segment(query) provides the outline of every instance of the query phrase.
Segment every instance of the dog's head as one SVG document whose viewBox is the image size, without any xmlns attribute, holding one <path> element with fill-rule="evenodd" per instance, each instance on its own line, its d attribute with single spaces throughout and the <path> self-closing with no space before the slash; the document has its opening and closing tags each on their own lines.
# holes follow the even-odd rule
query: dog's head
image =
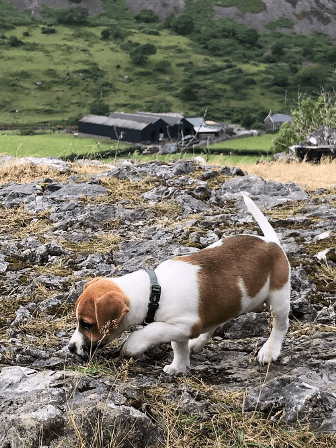
<svg viewBox="0 0 336 448">
<path fill-rule="evenodd" d="M 85 285 L 84 290 L 78 299 L 75 305 L 75 309 L 78 326 L 69 342 L 68 348 L 71 352 L 75 353 L 84 358 L 94 351 L 97 347 L 101 347 L 122 333 L 120 326 L 125 315 L 129 310 L 129 300 L 118 286 L 111 280 L 100 278 L 96 278 Z"/>
</svg>

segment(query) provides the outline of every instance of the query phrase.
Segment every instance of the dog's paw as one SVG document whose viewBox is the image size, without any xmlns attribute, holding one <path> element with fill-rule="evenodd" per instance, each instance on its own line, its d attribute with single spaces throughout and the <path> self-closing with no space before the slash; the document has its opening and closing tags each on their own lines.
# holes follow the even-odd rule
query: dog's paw
<svg viewBox="0 0 336 448">
<path fill-rule="evenodd" d="M 189 340 L 188 345 L 189 351 L 195 353 L 196 353 L 200 352 L 203 348 L 205 344 L 204 345 L 203 341 L 199 341 L 197 337 L 196 339 Z"/>
<path fill-rule="evenodd" d="M 166 365 L 163 369 L 166 374 L 170 375 L 174 375 L 180 373 L 186 373 L 186 366 L 174 366 L 173 363 L 169 365 Z"/>
<path fill-rule="evenodd" d="M 133 339 L 131 334 L 126 341 L 124 343 L 121 350 L 121 354 L 127 357 L 133 357 L 135 358 L 140 356 L 144 351 L 140 344 L 138 342 L 134 337 Z"/>
<path fill-rule="evenodd" d="M 258 354 L 258 360 L 260 364 L 268 364 L 271 360 L 275 362 L 278 358 L 280 354 L 281 347 L 273 347 L 268 340 L 263 346 L 260 350 Z"/>
</svg>

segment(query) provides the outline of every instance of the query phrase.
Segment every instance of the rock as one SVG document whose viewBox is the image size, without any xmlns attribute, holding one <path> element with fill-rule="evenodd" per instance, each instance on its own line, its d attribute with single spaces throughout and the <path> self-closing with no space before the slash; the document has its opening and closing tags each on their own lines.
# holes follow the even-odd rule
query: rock
<svg viewBox="0 0 336 448">
<path fill-rule="evenodd" d="M 82 177 L 74 174 L 65 182 L 47 178 L 21 186 L 12 183 L 0 186 L 0 202 L 3 207 L 23 206 L 22 214 L 13 227 L 6 227 L 0 235 L 0 306 L 1 310 L 0 379 L 0 423 L 7 439 L 0 442 L 0 447 L 32 445 L 53 448 L 79 444 L 72 421 L 88 439 L 81 444 L 92 445 L 93 429 L 103 422 L 100 436 L 106 446 L 111 442 L 106 428 L 121 425 L 127 429 L 127 437 L 120 441 L 120 446 L 144 446 L 163 434 L 159 424 L 153 427 L 153 412 L 145 394 L 159 385 L 156 401 L 173 400 L 180 413 L 202 423 L 211 420 L 214 405 L 203 383 L 222 392 L 226 390 L 246 391 L 248 408 L 253 410 L 260 391 L 260 377 L 265 378 L 263 391 L 258 402 L 259 410 L 287 421 L 289 429 L 300 425 L 296 418 L 327 431 L 336 430 L 334 378 L 336 349 L 334 279 L 332 274 L 335 267 L 335 195 L 332 190 L 321 189 L 310 195 L 295 184 L 266 181 L 257 176 L 241 175 L 233 168 L 224 168 L 220 177 L 220 167 L 200 165 L 194 160 L 170 163 L 155 161 L 143 163 L 125 160 L 84 181 Z M 81 366 L 96 377 L 85 376 L 66 369 L 76 369 L 81 361 L 65 348 L 76 324 L 73 306 L 89 279 L 99 276 L 118 276 L 143 268 L 153 268 L 168 258 L 194 253 L 220 239 L 235 234 L 260 232 L 241 199 L 241 192 L 246 192 L 262 207 L 276 231 L 292 265 L 290 328 L 279 359 L 268 367 L 259 365 L 255 356 L 269 334 L 270 315 L 264 307 L 219 326 L 202 351 L 191 355 L 191 375 L 197 375 L 199 385 L 161 374 L 171 355 L 169 344 L 153 347 L 132 363 L 119 357 L 119 348 L 106 346 L 98 355 L 97 364 Z M 117 198 L 103 183 L 110 176 L 115 178 L 113 184 L 128 187 L 119 189 Z M 103 193 L 105 201 L 82 201 L 83 193 L 94 200 Z M 160 395 L 161 385 L 165 390 L 165 398 Z"/>
<path fill-rule="evenodd" d="M 16 313 L 16 317 L 12 323 L 10 324 L 13 326 L 17 326 L 25 323 L 31 318 L 31 314 L 27 309 L 26 307 L 22 306 L 20 306 Z"/>
<path fill-rule="evenodd" d="M 243 176 L 246 174 L 238 167 L 232 167 L 224 166 L 220 171 L 221 174 L 227 176 Z"/>
<path fill-rule="evenodd" d="M 112 435 L 114 443 L 122 443 L 122 447 L 155 447 L 164 434 L 147 416 L 138 410 L 128 406 L 116 404 L 113 399 L 117 402 L 124 401 L 122 394 L 113 392 L 113 387 L 106 386 L 87 377 L 83 377 L 73 372 L 54 372 L 50 370 L 45 370 L 41 373 L 29 368 L 16 366 L 4 368 L 0 374 L 0 421 L 2 429 L 2 435 L 1 446 L 21 447 L 24 442 L 34 448 L 44 445 L 61 446 L 65 447 L 76 443 L 78 436 L 82 443 L 91 443 L 97 436 L 105 446 L 110 443 Z M 41 433 L 41 425 L 43 421 L 43 430 Z"/>
<path fill-rule="evenodd" d="M 222 184 L 220 188 L 212 191 L 210 202 L 214 204 L 220 204 L 233 199 L 238 199 L 240 202 L 239 208 L 244 207 L 241 194 L 243 192 L 250 196 L 256 203 L 260 207 L 272 207 L 276 205 L 282 204 L 288 201 L 293 201 L 306 200 L 309 198 L 308 194 L 295 184 L 291 182 L 283 183 L 272 181 L 264 181 L 261 177 L 252 175 L 245 175 L 247 176 L 233 178 Z"/>
</svg>

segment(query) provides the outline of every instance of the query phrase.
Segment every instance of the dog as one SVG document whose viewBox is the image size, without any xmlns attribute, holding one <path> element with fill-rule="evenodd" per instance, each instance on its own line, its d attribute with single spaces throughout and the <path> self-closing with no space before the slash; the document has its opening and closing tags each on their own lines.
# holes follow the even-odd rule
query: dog
<svg viewBox="0 0 336 448">
<path fill-rule="evenodd" d="M 264 237 L 246 234 L 230 236 L 192 254 L 173 258 L 163 262 L 154 270 L 162 292 L 158 308 L 155 312 L 155 321 L 131 333 L 123 345 L 120 353 L 132 357 L 137 357 L 154 345 L 171 342 L 174 354 L 172 364 L 164 366 L 164 372 L 170 375 L 185 371 L 190 365 L 190 351 L 197 352 L 202 349 L 213 332 L 219 325 L 241 314 L 249 312 L 266 303 L 273 314 L 273 327 L 269 338 L 259 351 L 258 356 L 260 364 L 266 364 L 279 357 L 282 344 L 288 329 L 288 316 L 290 305 L 290 266 L 285 253 L 281 247 L 277 234 L 252 199 L 243 194 L 243 198 L 248 209 L 262 230 Z M 142 324 L 148 311 L 149 292 L 151 284 L 149 274 L 144 270 L 139 270 L 118 278 L 97 278 L 87 283 L 75 306 L 78 325 L 68 345 L 70 351 L 84 357 L 91 351 L 101 347 L 136 325 Z"/>
</svg>

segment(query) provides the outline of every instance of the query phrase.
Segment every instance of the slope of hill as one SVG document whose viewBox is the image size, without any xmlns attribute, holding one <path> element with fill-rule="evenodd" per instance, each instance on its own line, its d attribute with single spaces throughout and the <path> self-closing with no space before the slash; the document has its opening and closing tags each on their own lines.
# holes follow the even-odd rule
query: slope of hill
<svg viewBox="0 0 336 448">
<path fill-rule="evenodd" d="M 293 32 L 307 34 L 316 31 L 325 33 L 335 40 L 336 36 L 336 19 L 335 14 L 336 6 L 334 1 L 330 0 L 251 0 L 244 1 L 240 0 L 194 0 L 193 3 L 200 3 L 202 8 L 206 9 L 211 6 L 215 17 L 220 18 L 226 17 L 245 24 L 262 32 L 268 32 L 273 29 L 283 33 Z M 77 1 L 57 0 L 8 0 L 21 11 L 30 9 L 34 16 L 38 17 L 43 5 L 56 8 L 67 8 L 75 4 L 86 8 L 90 15 L 103 11 L 104 5 L 112 2 L 108 0 L 81 0 Z M 184 0 L 124 0 L 130 13 L 135 14 L 144 9 L 151 9 L 162 20 L 166 19 L 171 13 L 190 10 L 190 4 Z"/>
<path fill-rule="evenodd" d="M 190 116 L 203 115 L 206 109 L 208 119 L 238 123 L 248 127 L 262 126 L 263 120 L 269 111 L 290 112 L 301 94 L 318 95 L 322 89 L 326 91 L 336 89 L 336 46 L 326 34 L 314 31 L 308 36 L 296 33 L 282 34 L 276 31 L 276 25 L 289 26 L 290 22 L 273 22 L 266 34 L 227 18 L 214 17 L 214 7 L 228 8 L 233 2 L 226 1 L 202 0 L 194 2 L 166 1 L 165 11 L 185 11 L 160 22 L 152 11 L 140 11 L 142 6 L 151 7 L 162 18 L 163 3 L 120 0 L 93 0 L 90 4 L 85 0 L 76 3 L 63 0 L 45 1 L 36 1 L 17 0 L 10 2 L 0 0 L 0 123 L 23 125 L 78 123 L 78 118 L 88 113 L 107 114 L 110 110 L 164 112 L 180 112 Z M 260 12 L 261 2 L 236 2 L 243 16 Z M 85 6 L 90 6 L 91 15 L 87 16 Z M 28 5 L 34 9 L 23 9 Z"/>
</svg>

